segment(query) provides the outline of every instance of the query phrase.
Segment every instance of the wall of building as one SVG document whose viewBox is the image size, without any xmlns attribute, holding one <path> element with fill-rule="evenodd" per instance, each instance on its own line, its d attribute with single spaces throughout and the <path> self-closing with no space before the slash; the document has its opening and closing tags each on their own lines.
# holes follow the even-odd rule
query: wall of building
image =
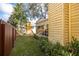
<svg viewBox="0 0 79 59">
<path fill-rule="evenodd" d="M 63 3 L 63 18 L 64 24 L 63 22 L 64 28 L 64 38 L 63 41 L 64 39 L 64 44 L 67 44 L 69 41 L 69 4 L 65 3 L 64 5 Z"/>
<path fill-rule="evenodd" d="M 74 36 L 74 37 L 79 39 L 79 4 L 77 3 L 73 4 L 69 4 L 70 6 L 70 14 L 71 26 L 71 37 Z"/>
<path fill-rule="evenodd" d="M 36 23 L 37 29 L 36 28 L 37 31 L 35 32 L 40 33 L 41 31 L 41 33 L 45 31 L 45 30 L 49 28 L 47 28 L 48 22 L 48 20 L 46 19 L 40 19 L 42 20 L 38 20 Z"/>
<path fill-rule="evenodd" d="M 48 20 L 46 19 L 43 19 L 39 20 L 36 22 L 37 26 L 46 25 L 48 24 Z"/>
<path fill-rule="evenodd" d="M 49 31 L 49 35 L 48 33 L 49 37 L 49 41 L 53 42 L 51 43 L 59 42 L 63 45 L 68 44 L 66 43 L 71 42 L 73 36 L 74 37 L 78 39 L 79 39 L 79 4 L 75 3 L 76 4 L 70 4 L 64 3 L 66 4 L 60 3 L 55 3 L 53 4 L 49 4 L 48 7 L 48 17 Z"/>
<path fill-rule="evenodd" d="M 64 32 L 64 26 L 63 28 L 64 24 L 63 26 L 64 22 L 63 18 L 64 20 L 63 15 L 63 4 L 59 3 L 52 3 L 54 4 L 49 4 L 48 7 L 48 18 L 49 30 L 48 28 L 49 35 L 48 33 L 49 36 L 48 37 L 50 42 L 54 43 L 59 42 L 63 45 L 65 43 L 63 42 L 64 36 L 63 38 Z"/>
<path fill-rule="evenodd" d="M 31 22 L 27 22 L 26 25 L 26 34 L 30 35 L 34 34 L 32 32 L 32 26 Z"/>
</svg>

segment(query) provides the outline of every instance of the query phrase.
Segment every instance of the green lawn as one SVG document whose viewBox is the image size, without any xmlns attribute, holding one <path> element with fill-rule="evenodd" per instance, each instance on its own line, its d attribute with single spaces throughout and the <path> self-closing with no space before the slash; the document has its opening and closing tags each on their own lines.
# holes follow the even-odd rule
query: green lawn
<svg viewBox="0 0 79 59">
<path fill-rule="evenodd" d="M 15 42 L 15 46 L 12 51 L 10 55 L 13 56 L 39 56 L 43 55 L 43 54 L 40 49 L 38 45 L 38 43 L 33 37 L 25 36 L 18 36 Z"/>
</svg>

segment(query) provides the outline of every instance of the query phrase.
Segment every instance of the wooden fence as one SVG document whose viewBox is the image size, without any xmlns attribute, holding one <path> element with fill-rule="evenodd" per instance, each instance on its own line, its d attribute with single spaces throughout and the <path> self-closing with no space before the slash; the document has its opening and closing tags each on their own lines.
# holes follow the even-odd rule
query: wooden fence
<svg viewBox="0 0 79 59">
<path fill-rule="evenodd" d="M 5 56 L 9 55 L 11 51 L 14 46 L 14 42 L 16 38 L 16 29 L 11 25 L 1 20 L 0 21 L 0 54 L 1 56 Z"/>
</svg>

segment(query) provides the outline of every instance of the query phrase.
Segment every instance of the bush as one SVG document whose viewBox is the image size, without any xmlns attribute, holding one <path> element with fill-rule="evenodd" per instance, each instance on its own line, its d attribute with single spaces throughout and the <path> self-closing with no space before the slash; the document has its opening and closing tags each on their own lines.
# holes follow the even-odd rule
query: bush
<svg viewBox="0 0 79 59">
<path fill-rule="evenodd" d="M 42 52 L 44 52 L 45 55 L 50 55 L 50 48 L 51 48 L 49 43 L 46 39 L 45 41 L 45 38 L 41 38 L 41 40 L 39 42 L 39 46 Z"/>
<path fill-rule="evenodd" d="M 52 47 L 51 51 L 51 55 L 56 56 L 61 55 L 62 57 L 63 53 L 62 55 L 63 47 L 64 46 L 62 46 L 58 43 L 56 44 L 54 44 L 50 47 Z"/>
<path fill-rule="evenodd" d="M 70 52 L 72 56 L 79 56 L 79 42 L 76 38 L 72 37 L 72 39 L 73 39 L 69 45 L 68 51 Z"/>
<path fill-rule="evenodd" d="M 52 44 L 48 42 L 48 38 L 42 37 L 34 36 L 35 39 L 39 39 L 37 40 L 39 45 L 39 46 L 41 50 L 44 54 L 44 55 L 49 56 L 79 56 L 79 41 L 75 38 L 73 36 L 72 40 L 73 39 L 71 42 L 70 44 L 69 42 L 69 44 L 65 46 L 61 46 L 60 43 L 54 44 Z"/>
<path fill-rule="evenodd" d="M 37 40 L 41 38 L 39 37 L 38 37 L 35 33 L 33 37 Z"/>
</svg>

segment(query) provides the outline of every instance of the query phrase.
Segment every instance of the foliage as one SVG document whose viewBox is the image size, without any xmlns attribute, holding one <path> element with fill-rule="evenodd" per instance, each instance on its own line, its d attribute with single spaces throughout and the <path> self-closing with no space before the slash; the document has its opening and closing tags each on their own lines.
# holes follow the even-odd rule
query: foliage
<svg viewBox="0 0 79 59">
<path fill-rule="evenodd" d="M 25 12 L 24 12 L 22 7 L 22 3 L 17 3 L 15 7 L 14 6 L 14 11 L 12 15 L 10 17 L 8 23 L 12 24 L 13 26 L 17 27 L 17 25 L 19 22 L 21 26 L 23 23 L 26 23 L 26 16 Z"/>
<path fill-rule="evenodd" d="M 79 56 L 79 41 L 75 38 L 73 37 L 72 39 L 74 40 L 70 41 L 72 42 L 65 46 L 60 45 L 60 43 L 52 44 L 48 42 L 48 39 L 43 37 L 39 38 L 39 37 L 35 35 L 34 38 L 39 40 L 37 40 L 39 45 L 39 46 L 41 50 L 44 54 L 44 55 L 51 56 Z"/>
<path fill-rule="evenodd" d="M 35 33 L 33 37 L 36 39 L 40 39 L 40 37 L 38 37 Z"/>
<path fill-rule="evenodd" d="M 72 37 L 72 39 L 73 39 L 69 45 L 69 49 L 68 49 L 72 56 L 75 56 L 73 55 L 78 56 L 79 56 L 79 40 L 78 42 L 77 38 Z"/>
<path fill-rule="evenodd" d="M 52 54 L 50 53 L 51 51 L 50 52 L 51 47 L 51 45 L 48 41 L 48 38 L 43 37 L 39 37 L 36 35 L 34 35 L 34 37 L 38 42 L 39 46 L 41 50 L 44 54 L 45 55 L 47 56 L 50 55 Z"/>
<path fill-rule="evenodd" d="M 45 18 L 46 19 L 48 11 L 48 4 L 46 3 L 47 4 L 37 3 L 30 3 L 27 5 L 27 4 L 24 4 L 24 8 L 26 12 L 28 18 L 29 16 L 30 20 L 29 18 L 30 21 L 34 19 L 34 20 L 39 19 Z M 28 6 L 28 8 L 26 8 L 26 5 Z"/>
</svg>

